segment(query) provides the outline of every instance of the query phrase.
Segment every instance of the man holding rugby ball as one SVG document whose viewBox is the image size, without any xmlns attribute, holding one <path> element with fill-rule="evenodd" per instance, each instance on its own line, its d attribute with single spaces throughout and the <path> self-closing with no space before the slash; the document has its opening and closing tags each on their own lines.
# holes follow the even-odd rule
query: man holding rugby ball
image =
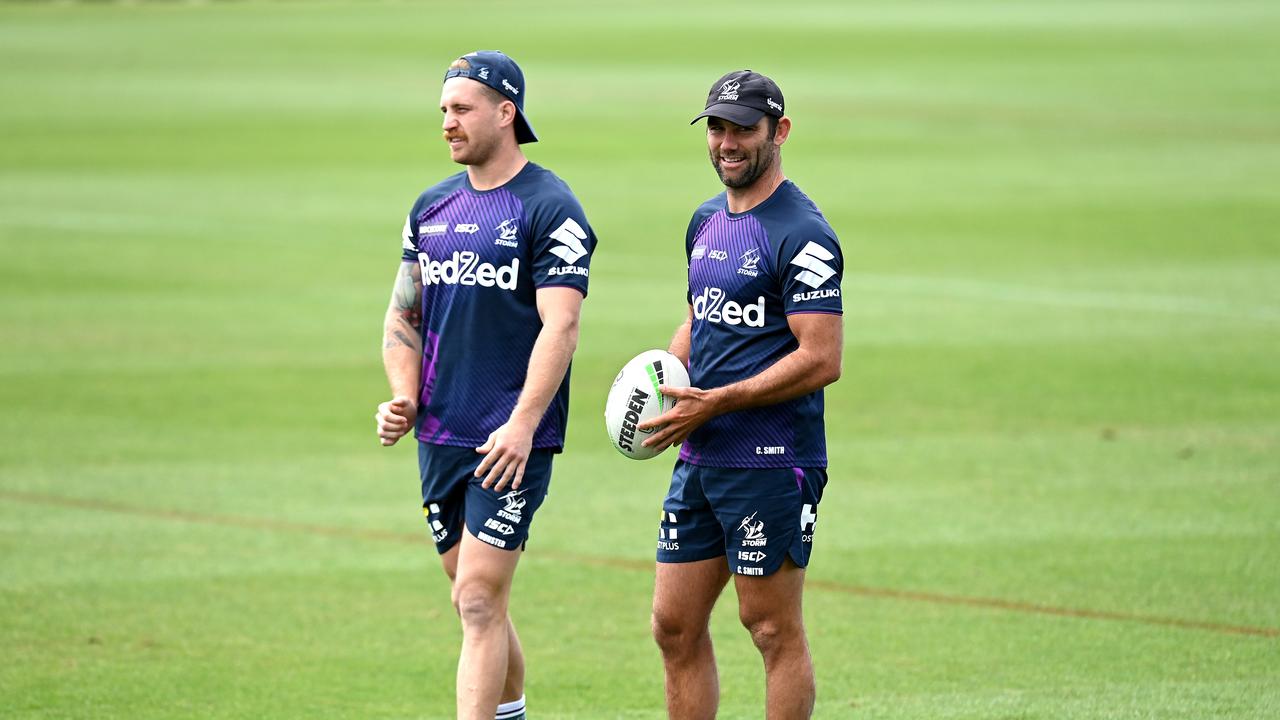
<svg viewBox="0 0 1280 720">
<path fill-rule="evenodd" d="M 792 129 L 780 88 L 765 75 L 745 70 L 725 74 L 712 86 L 703 113 L 710 160 L 726 190 L 696 209 L 686 232 L 689 312 L 668 349 L 688 365 L 692 387 L 661 389 L 677 399 L 675 408 L 638 426 L 656 431 L 642 444 L 655 449 L 683 443 L 663 509 L 658 545 L 652 629 L 663 656 L 668 713 L 675 720 L 714 719 L 718 703 L 718 680 L 708 624 L 712 607 L 732 575 L 738 596 L 740 618 L 764 658 L 768 720 L 809 719 L 815 700 L 814 675 L 801 613 L 804 571 L 809 559 L 818 507 L 827 478 L 822 388 L 840 377 L 842 355 L 841 250 L 837 237 L 815 204 L 782 174 L 781 149 Z"/>
</svg>

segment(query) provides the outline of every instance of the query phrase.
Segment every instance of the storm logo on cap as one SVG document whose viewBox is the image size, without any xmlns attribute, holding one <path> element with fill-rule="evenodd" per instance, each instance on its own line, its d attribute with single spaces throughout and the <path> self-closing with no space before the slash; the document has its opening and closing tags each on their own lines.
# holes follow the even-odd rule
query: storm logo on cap
<svg viewBox="0 0 1280 720">
<path fill-rule="evenodd" d="M 732 100 L 739 100 L 738 90 L 740 89 L 740 83 L 734 80 L 730 80 L 721 85 L 721 93 L 718 98 L 719 101 Z"/>
</svg>

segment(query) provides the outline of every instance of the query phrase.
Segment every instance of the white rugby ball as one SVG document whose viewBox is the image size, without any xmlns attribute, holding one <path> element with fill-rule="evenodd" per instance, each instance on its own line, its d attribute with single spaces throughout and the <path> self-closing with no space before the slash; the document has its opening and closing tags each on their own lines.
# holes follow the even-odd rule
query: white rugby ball
<svg viewBox="0 0 1280 720">
<path fill-rule="evenodd" d="M 655 431 L 641 431 L 636 428 L 638 424 L 663 414 L 674 407 L 676 399 L 658 392 L 659 385 L 674 387 L 689 387 L 690 379 L 687 370 L 676 356 L 664 350 L 653 349 L 643 352 L 628 362 L 618 374 L 609 393 L 605 410 L 606 427 L 614 447 L 625 456 L 636 460 L 650 459 L 660 452 L 640 444 Z"/>
</svg>

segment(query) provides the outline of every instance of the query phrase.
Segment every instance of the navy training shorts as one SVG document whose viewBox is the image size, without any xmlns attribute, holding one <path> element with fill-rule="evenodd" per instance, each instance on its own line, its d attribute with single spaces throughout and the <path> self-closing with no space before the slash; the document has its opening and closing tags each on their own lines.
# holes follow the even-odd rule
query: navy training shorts
<svg viewBox="0 0 1280 720">
<path fill-rule="evenodd" d="M 807 567 L 811 551 L 818 506 L 827 481 L 826 468 L 790 468 L 750 469 L 697 466 L 678 459 L 674 469 L 670 489 L 664 501 L 657 546 L 657 561 L 665 563 L 691 562 L 724 556 L 732 573 L 749 576 L 764 576 L 774 574 L 789 556 L 798 567 Z"/>
<path fill-rule="evenodd" d="M 439 554 L 444 554 L 460 541 L 464 521 L 469 532 L 478 539 L 497 548 L 508 550 L 522 549 L 527 540 L 533 516 L 547 495 L 554 452 L 548 449 L 531 450 L 519 490 L 512 490 L 509 484 L 501 493 L 481 487 L 483 478 L 474 478 L 474 472 L 484 456 L 469 447 L 446 446 L 419 442 L 418 452 L 424 515 Z"/>
</svg>

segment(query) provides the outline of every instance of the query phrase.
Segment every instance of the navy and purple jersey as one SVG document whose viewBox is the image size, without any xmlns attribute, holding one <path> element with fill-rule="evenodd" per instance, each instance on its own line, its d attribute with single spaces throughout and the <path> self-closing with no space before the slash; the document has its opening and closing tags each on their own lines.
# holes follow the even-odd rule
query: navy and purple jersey
<svg viewBox="0 0 1280 720">
<path fill-rule="evenodd" d="M 755 376 L 798 347 L 786 316 L 798 313 L 842 314 L 840 291 L 843 263 L 839 241 L 817 206 L 790 181 L 783 182 L 768 199 L 743 214 L 729 212 L 724 192 L 701 205 L 692 217 L 685 240 L 688 260 L 688 298 L 693 310 L 689 372 L 693 386 L 709 390 Z M 827 466 L 822 390 L 770 406 L 751 408 L 715 417 L 689 435 L 681 449 L 680 458 L 695 465 L 742 468 L 819 467 Z"/>
<path fill-rule="evenodd" d="M 508 420 L 524 384 L 532 348 L 542 326 L 536 306 L 536 289 L 557 286 L 570 287 L 587 294 L 589 261 L 597 241 L 574 194 L 555 174 L 530 162 L 513 178 L 499 188 L 484 191 L 474 190 L 465 171 L 450 177 L 421 194 L 408 216 L 403 235 L 403 261 L 417 263 L 422 270 L 422 336 L 424 341 L 417 432 L 419 441 L 440 445 L 475 447 L 485 443 L 490 433 Z M 562 449 L 568 409 L 569 377 L 567 373 L 533 436 L 533 448 Z"/>
</svg>

